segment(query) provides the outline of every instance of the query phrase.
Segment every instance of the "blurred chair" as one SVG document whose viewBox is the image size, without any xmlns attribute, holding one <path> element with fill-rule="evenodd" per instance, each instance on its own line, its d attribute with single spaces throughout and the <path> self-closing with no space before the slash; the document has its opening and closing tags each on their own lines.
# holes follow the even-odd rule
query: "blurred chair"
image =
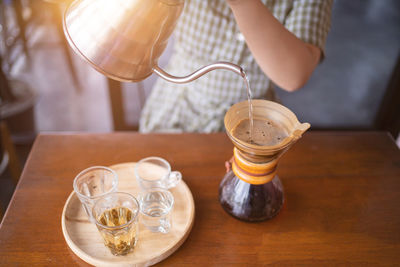
<svg viewBox="0 0 400 267">
<path fill-rule="evenodd" d="M 23 13 L 24 7 L 21 0 L 11 0 L 13 1 L 0 0 L 0 17 L 1 31 L 4 44 L 4 54 L 3 56 L 7 64 L 9 70 L 11 70 L 15 62 L 21 54 L 25 56 L 27 60 L 27 64 L 31 63 L 30 62 L 30 57 L 28 48 L 28 44 L 26 34 L 26 28 L 30 18 L 25 18 Z M 7 11 L 7 6 L 9 6 L 12 11 L 15 21 L 9 21 L 9 15 Z M 18 47 L 22 47 L 22 51 L 13 52 L 20 48 Z"/>
<path fill-rule="evenodd" d="M 123 97 L 121 82 L 110 79 L 107 78 L 109 94 L 113 120 L 113 126 L 115 131 L 137 131 L 140 125 L 129 125 L 126 123 L 125 116 Z M 143 83 L 141 82 L 136 83 L 138 91 L 140 109 L 142 109 L 145 101 L 145 95 Z"/>
<path fill-rule="evenodd" d="M 73 62 L 69 46 L 65 37 L 63 29 L 63 15 L 65 6 L 73 0 L 42 0 L 48 3 L 52 11 L 53 18 L 56 23 L 56 29 L 58 33 L 61 43 L 62 49 L 64 53 L 74 84 L 78 91 L 79 92 L 82 90 L 80 86 L 79 79 L 75 68 Z"/>
<path fill-rule="evenodd" d="M 80 92 L 81 88 L 76 70 L 74 66 L 69 48 L 63 32 L 63 25 L 62 21 L 63 15 L 64 5 L 72 1 L 68 0 L 42 0 L 47 6 L 35 8 L 33 7 L 40 5 L 37 0 L 24 1 L 20 0 L 0 0 L 0 20 L 2 36 L 5 49 L 3 57 L 8 65 L 10 71 L 17 58 L 12 55 L 19 55 L 19 53 L 13 53 L 21 44 L 22 50 L 27 59 L 27 64 L 30 65 L 30 58 L 27 31 L 28 25 L 33 22 L 35 14 L 34 12 L 39 12 L 45 8 L 52 11 L 51 12 L 60 41 L 61 47 L 67 63 L 74 85 L 78 92 Z M 7 11 L 6 6 L 8 6 L 12 9 L 17 23 L 14 25 L 8 21 Z M 25 10 L 30 10 L 30 16 L 24 16 Z M 18 34 L 15 33 L 17 27 Z"/>
<path fill-rule="evenodd" d="M 7 78 L 0 67 L 0 148 L 0 176 L 8 166 L 9 169 L 15 184 L 17 184 L 19 177 L 21 173 L 21 166 L 17 156 L 15 150 L 14 144 L 11 138 L 8 126 L 6 120 L 9 114 L 12 114 L 13 107 L 12 103 L 16 103 L 18 96 L 14 94 L 12 89 L 9 84 Z M 0 66 L 2 65 L 2 60 L 0 56 Z"/>
<path fill-rule="evenodd" d="M 33 110 L 33 98 L 30 97 L 29 87 L 19 84 L 17 80 L 13 85 L 16 85 L 17 90 L 15 91 L 13 87 L 8 81 L 6 76 L 3 72 L 2 68 L 0 68 L 0 177 L 7 170 L 9 170 L 14 186 L 18 183 L 22 170 L 21 164 L 16 152 L 15 145 L 11 137 L 8 121 L 17 126 L 17 130 L 24 129 L 24 130 L 30 127 L 29 123 L 26 124 L 26 118 L 27 113 L 31 117 L 33 125 L 33 113 L 29 112 Z M 4 213 L 1 207 L 5 206 L 3 202 L 0 206 L 0 221 Z M 2 66 L 2 59 L 0 56 L 0 66 Z"/>
<path fill-rule="evenodd" d="M 375 128 L 378 130 L 384 130 L 390 132 L 394 138 L 398 137 L 400 133 L 400 56 L 398 56 L 396 65 L 393 71 L 384 96 L 379 108 L 378 113 L 375 120 Z"/>
<path fill-rule="evenodd" d="M 34 90 L 25 82 L 15 79 L 9 80 L 1 67 L 0 68 L 0 120 L 7 122 L 8 129 L 12 132 L 13 140 L 18 142 L 27 144 L 33 142 L 36 135 L 34 117 L 34 107 L 37 98 Z M 2 66 L 2 58 L 0 55 L 0 66 Z"/>
<path fill-rule="evenodd" d="M 18 183 L 22 170 L 21 164 L 18 158 L 15 148 L 14 144 L 12 141 L 11 136 L 9 130 L 5 121 L 0 121 L 0 128 L 1 146 L 0 144 L 1 152 L 1 156 L 2 154 L 0 165 L 0 175 L 8 168 L 11 174 L 13 181 L 15 185 Z"/>
<path fill-rule="evenodd" d="M 16 151 L 6 124 L 4 121 L 0 121 L 0 176 L 9 168 L 14 185 L 17 185 L 20 176 L 22 171 L 21 165 L 17 156 Z M 2 206 L 4 204 L 0 205 L 0 223 L 4 213 Z"/>
</svg>

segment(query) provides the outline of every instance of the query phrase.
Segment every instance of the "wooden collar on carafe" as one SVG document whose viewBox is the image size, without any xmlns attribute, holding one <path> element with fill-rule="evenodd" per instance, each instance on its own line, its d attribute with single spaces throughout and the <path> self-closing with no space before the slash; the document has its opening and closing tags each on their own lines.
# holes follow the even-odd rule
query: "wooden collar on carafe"
<svg viewBox="0 0 400 267">
<path fill-rule="evenodd" d="M 274 159 L 265 163 L 254 163 L 247 160 L 242 156 L 240 151 L 235 147 L 234 150 L 234 159 L 232 165 L 232 170 L 237 177 L 242 180 L 246 182 L 251 184 L 258 185 L 267 183 L 273 179 L 276 174 L 277 164 L 278 160 Z"/>
</svg>

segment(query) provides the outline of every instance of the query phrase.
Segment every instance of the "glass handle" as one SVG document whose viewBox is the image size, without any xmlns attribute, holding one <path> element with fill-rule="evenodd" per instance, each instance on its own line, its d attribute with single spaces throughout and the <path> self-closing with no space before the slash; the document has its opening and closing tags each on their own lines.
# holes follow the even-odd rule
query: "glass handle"
<svg viewBox="0 0 400 267">
<path fill-rule="evenodd" d="M 172 171 L 169 176 L 166 182 L 166 188 L 172 188 L 176 186 L 181 180 L 182 178 L 182 174 L 178 171 Z"/>
</svg>

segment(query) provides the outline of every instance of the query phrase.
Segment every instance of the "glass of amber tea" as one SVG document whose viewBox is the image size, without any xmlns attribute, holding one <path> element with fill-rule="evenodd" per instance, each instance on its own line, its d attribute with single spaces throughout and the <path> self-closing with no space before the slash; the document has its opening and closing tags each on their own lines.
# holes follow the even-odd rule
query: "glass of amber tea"
<svg viewBox="0 0 400 267">
<path fill-rule="evenodd" d="M 104 240 L 105 247 L 108 247 L 113 255 L 125 255 L 132 252 L 138 240 L 138 235 L 139 231 L 138 224 L 139 204 L 135 197 L 127 193 L 119 192 L 115 192 L 102 196 L 94 205 L 92 211 L 92 216 L 97 227 Z"/>
</svg>

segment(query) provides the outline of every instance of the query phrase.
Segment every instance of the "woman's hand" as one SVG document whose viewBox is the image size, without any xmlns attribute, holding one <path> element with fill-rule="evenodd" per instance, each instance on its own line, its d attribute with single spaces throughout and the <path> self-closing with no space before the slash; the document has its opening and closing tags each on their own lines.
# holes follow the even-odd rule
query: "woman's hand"
<svg viewBox="0 0 400 267">
<path fill-rule="evenodd" d="M 233 160 L 233 155 L 230 160 L 225 162 L 226 173 L 227 173 L 232 170 L 232 166 L 234 158 Z"/>
</svg>

